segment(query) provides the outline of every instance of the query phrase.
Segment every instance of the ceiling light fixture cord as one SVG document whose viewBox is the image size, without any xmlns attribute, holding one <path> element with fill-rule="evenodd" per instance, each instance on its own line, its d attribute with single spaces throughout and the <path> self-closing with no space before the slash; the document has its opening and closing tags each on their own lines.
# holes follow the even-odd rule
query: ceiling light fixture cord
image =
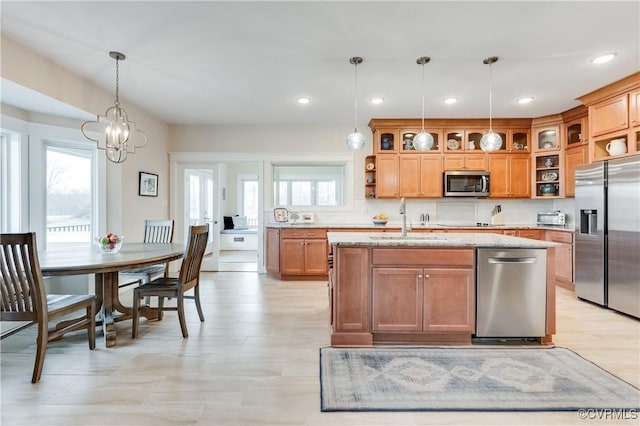
<svg viewBox="0 0 640 426">
<path fill-rule="evenodd" d="M 358 100 L 357 102 L 358 96 L 358 73 L 357 68 L 358 64 L 362 62 L 362 58 L 354 57 L 349 61 L 354 64 L 355 69 L 354 78 L 354 85 L 355 89 L 354 98 L 354 132 L 357 132 L 357 126 Z"/>
<path fill-rule="evenodd" d="M 120 57 L 116 55 L 116 75 L 115 94 L 115 106 L 119 106 L 119 61 Z"/>
<path fill-rule="evenodd" d="M 492 65 L 494 61 L 490 61 L 489 64 L 489 119 L 490 121 L 489 126 L 489 130 L 493 132 L 492 125 Z"/>
<path fill-rule="evenodd" d="M 421 119 L 422 117 L 421 124 L 421 131 L 424 132 L 425 130 L 424 122 L 425 118 L 425 68 L 424 66 L 426 62 L 420 60 L 425 58 L 420 58 L 419 61 L 422 67 L 422 98 L 421 100 L 422 104 Z"/>
</svg>

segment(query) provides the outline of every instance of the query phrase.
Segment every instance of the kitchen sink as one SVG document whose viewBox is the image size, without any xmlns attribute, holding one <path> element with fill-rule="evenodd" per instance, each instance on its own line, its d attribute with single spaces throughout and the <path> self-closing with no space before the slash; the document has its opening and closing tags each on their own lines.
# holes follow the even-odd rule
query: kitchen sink
<svg viewBox="0 0 640 426">
<path fill-rule="evenodd" d="M 410 235 L 406 236 L 396 235 L 384 235 L 382 236 L 370 236 L 369 238 L 373 240 L 446 240 L 447 238 L 443 236 L 429 235 Z"/>
</svg>

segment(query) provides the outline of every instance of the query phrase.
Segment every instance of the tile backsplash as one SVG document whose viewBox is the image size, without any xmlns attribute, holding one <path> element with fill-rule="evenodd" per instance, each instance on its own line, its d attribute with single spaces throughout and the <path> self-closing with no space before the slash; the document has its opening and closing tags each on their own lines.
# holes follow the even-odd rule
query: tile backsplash
<svg viewBox="0 0 640 426">
<path fill-rule="evenodd" d="M 442 224 L 463 225 L 474 224 L 478 222 L 490 224 L 493 210 L 496 205 L 500 205 L 506 225 L 535 225 L 538 212 L 546 212 L 559 210 L 567 214 L 567 224 L 569 228 L 573 228 L 574 206 L 574 199 L 520 199 L 516 200 L 504 199 L 465 199 L 436 199 L 432 200 L 418 199 L 406 199 L 407 215 L 407 224 L 419 224 L 421 214 L 425 213 L 429 215 L 429 224 Z M 315 223 L 327 223 L 356 224 L 369 223 L 374 215 L 385 212 L 389 217 L 389 223 L 401 223 L 401 217 L 399 210 L 400 200 L 354 200 L 353 210 L 347 211 L 314 211 Z"/>
</svg>

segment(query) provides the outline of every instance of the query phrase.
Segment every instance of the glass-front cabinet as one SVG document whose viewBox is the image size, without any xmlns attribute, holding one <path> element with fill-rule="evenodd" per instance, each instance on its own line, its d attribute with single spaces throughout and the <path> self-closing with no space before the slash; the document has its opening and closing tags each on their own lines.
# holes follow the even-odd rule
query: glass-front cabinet
<svg viewBox="0 0 640 426">
<path fill-rule="evenodd" d="M 382 154 L 389 153 L 391 154 L 398 153 L 399 143 L 400 145 L 399 136 L 399 131 L 396 129 L 377 129 L 374 133 L 374 154 Z"/>
<path fill-rule="evenodd" d="M 550 126 L 543 128 L 538 128 L 534 130 L 534 138 L 535 148 L 537 151 L 552 150 L 558 150 L 560 147 L 560 132 L 559 126 Z"/>
<path fill-rule="evenodd" d="M 431 149 L 427 151 L 417 151 L 414 146 L 414 139 L 417 134 L 420 133 L 420 129 L 412 129 L 408 130 L 400 130 L 400 138 L 402 142 L 399 148 L 401 153 L 415 153 L 419 152 L 428 153 L 437 153 L 441 152 L 442 130 L 426 129 L 424 130 L 433 136 L 433 145 Z"/>
<path fill-rule="evenodd" d="M 529 139 L 530 131 L 527 129 L 518 130 L 511 130 L 511 144 L 510 151 L 524 151 L 526 152 L 530 150 L 530 146 Z"/>
<path fill-rule="evenodd" d="M 462 151 L 464 148 L 463 144 L 464 142 L 464 130 L 448 130 L 445 134 L 445 142 L 444 151 L 447 152 Z"/>
</svg>

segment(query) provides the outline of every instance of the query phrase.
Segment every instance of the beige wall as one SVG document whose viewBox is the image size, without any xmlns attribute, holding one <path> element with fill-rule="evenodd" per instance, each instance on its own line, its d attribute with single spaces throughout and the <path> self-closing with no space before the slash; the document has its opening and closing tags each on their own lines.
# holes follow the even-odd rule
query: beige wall
<svg viewBox="0 0 640 426">
<path fill-rule="evenodd" d="M 126 101 L 126 94 L 121 99 L 121 104 L 138 126 L 148 134 L 150 142 L 120 165 L 110 164 L 107 171 L 108 203 L 108 228 L 126 235 L 131 241 L 140 240 L 142 236 L 142 224 L 144 219 L 160 219 L 169 217 L 169 164 L 168 160 L 169 142 L 168 125 Z M 113 103 L 113 94 L 95 85 L 27 48 L 3 36 L 1 42 L 2 55 L 1 76 L 18 84 L 75 107 L 93 114 L 102 113 Z M 159 174 L 159 193 L 157 198 L 138 196 L 138 176 L 139 170 Z M 36 114 L 29 114 L 29 120 L 43 120 Z M 3 113 L 16 112 L 11 108 L 3 108 Z"/>
</svg>

